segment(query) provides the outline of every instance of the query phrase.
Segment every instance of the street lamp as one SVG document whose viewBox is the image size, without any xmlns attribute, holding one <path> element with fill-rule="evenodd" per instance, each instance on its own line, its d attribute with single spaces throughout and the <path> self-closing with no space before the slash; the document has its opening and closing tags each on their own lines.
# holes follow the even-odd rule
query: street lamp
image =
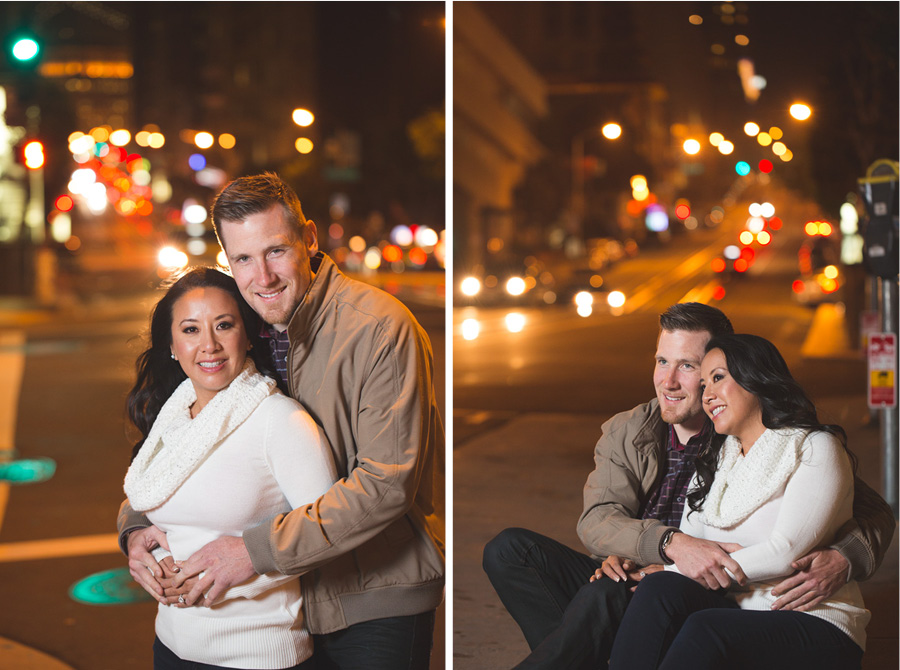
<svg viewBox="0 0 900 670">
<path fill-rule="evenodd" d="M 789 112 L 792 117 L 797 120 L 804 121 L 810 118 L 811 114 L 811 108 L 807 105 L 803 103 L 793 103 L 789 109 Z"/>
<path fill-rule="evenodd" d="M 308 127 L 314 122 L 314 114 L 309 110 L 302 108 L 293 109 L 292 119 L 297 126 Z"/>
<path fill-rule="evenodd" d="M 572 140 L 571 154 L 572 166 L 572 188 L 571 199 L 573 211 L 580 225 L 584 215 L 585 205 L 583 165 L 584 161 L 585 145 L 588 138 L 599 133 L 608 140 L 617 140 L 621 135 L 622 129 L 619 124 L 610 122 L 600 128 L 593 126 L 575 135 Z"/>
</svg>

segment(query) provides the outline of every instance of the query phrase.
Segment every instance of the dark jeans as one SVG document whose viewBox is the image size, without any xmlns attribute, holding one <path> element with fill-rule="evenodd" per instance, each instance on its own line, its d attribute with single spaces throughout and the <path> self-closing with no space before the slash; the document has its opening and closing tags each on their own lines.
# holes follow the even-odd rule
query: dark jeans
<svg viewBox="0 0 900 670">
<path fill-rule="evenodd" d="M 483 558 L 483 567 L 502 602 L 523 632 L 532 652 L 523 662 L 516 666 L 516 670 L 599 669 L 605 668 L 617 629 L 631 595 L 628 584 L 615 582 L 607 578 L 588 582 L 600 563 L 549 538 L 525 529 L 511 528 L 503 531 L 486 545 Z"/>
<path fill-rule="evenodd" d="M 666 670 L 713 670 L 724 668 L 744 670 L 859 670 L 863 651 L 845 634 L 827 621 L 803 612 L 742 610 L 721 591 L 709 591 L 690 579 L 673 572 L 660 572 L 649 575 L 640 583 L 622 622 L 613 648 L 610 669 L 639 670 L 660 668 Z"/>
<path fill-rule="evenodd" d="M 197 662 L 182 660 L 176 655 L 157 638 L 156 638 L 153 645 L 154 659 L 153 666 L 154 670 L 234 670 L 234 668 L 228 668 Z M 315 666 L 312 658 L 289 669 L 290 670 L 314 670 Z"/>
<path fill-rule="evenodd" d="M 313 635 L 315 670 L 428 670 L 433 642 L 435 610 L 417 615 L 385 618 L 355 624 L 345 629 L 324 635 Z"/>
</svg>

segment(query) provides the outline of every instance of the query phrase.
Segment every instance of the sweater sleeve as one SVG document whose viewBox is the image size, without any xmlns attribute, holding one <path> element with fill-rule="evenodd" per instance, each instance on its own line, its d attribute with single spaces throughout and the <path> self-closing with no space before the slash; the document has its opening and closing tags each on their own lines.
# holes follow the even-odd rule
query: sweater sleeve
<svg viewBox="0 0 900 670">
<path fill-rule="evenodd" d="M 853 480 L 849 460 L 840 443 L 831 434 L 817 432 L 808 436 L 802 447 L 800 464 L 787 483 L 776 521 L 768 537 L 763 541 L 746 547 L 732 554 L 751 582 L 777 578 L 793 573 L 791 563 L 818 546 L 822 546 L 831 539 L 833 525 L 832 520 L 846 500 L 852 495 Z"/>
</svg>

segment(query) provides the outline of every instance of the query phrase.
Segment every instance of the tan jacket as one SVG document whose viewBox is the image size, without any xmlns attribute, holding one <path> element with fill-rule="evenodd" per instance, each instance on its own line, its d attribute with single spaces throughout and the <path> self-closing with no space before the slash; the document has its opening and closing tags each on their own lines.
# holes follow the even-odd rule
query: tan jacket
<svg viewBox="0 0 900 670">
<path fill-rule="evenodd" d="M 435 609 L 442 602 L 444 581 L 444 433 L 433 390 L 433 357 L 428 337 L 406 308 L 387 293 L 344 276 L 327 256 L 320 254 L 313 262 L 316 278 L 288 325 L 290 344 L 288 371 L 290 392 L 323 428 L 330 442 L 340 480 L 315 503 L 276 517 L 270 522 L 244 532 L 243 537 L 257 573 L 300 574 L 307 625 L 313 634 L 329 633 L 366 620 L 416 614 Z M 120 531 L 130 526 L 120 515 Z"/>
<path fill-rule="evenodd" d="M 597 560 L 613 555 L 629 558 L 641 565 L 664 563 L 659 551 L 660 540 L 667 529 L 659 520 L 641 520 L 649 495 L 659 484 L 659 461 L 664 458 L 668 435 L 668 426 L 661 419 L 657 399 L 618 414 L 603 424 L 602 435 L 594 450 L 595 469 L 588 477 L 583 491 L 584 508 L 577 525 L 579 537 L 592 556 Z M 857 477 L 854 481 L 854 518 L 841 528 L 836 539 L 830 546 L 840 552 L 851 564 L 850 579 L 864 580 L 872 576 L 879 566 L 892 539 L 896 523 L 891 509 L 881 496 Z"/>
<path fill-rule="evenodd" d="M 244 533 L 244 540 L 258 573 L 275 570 L 287 574 L 302 574 L 304 609 L 311 632 L 321 635 L 370 619 L 417 614 L 437 608 L 443 598 L 444 550 L 444 433 L 433 390 L 433 355 L 428 337 L 406 308 L 389 294 L 344 276 L 327 256 L 322 253 L 314 281 L 288 325 L 290 348 L 288 359 L 289 391 L 323 427 L 331 445 L 340 480 L 318 501 Z"/>
</svg>

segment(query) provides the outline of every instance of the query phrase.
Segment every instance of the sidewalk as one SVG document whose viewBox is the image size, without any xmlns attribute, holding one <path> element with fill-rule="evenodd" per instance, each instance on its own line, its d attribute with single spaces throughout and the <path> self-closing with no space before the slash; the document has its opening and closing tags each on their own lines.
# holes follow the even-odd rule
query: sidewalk
<svg viewBox="0 0 900 670">
<path fill-rule="evenodd" d="M 516 526 L 525 527 L 554 538 L 574 548 L 584 550 L 574 530 L 582 505 L 581 491 L 586 477 L 593 467 L 592 451 L 607 416 L 564 414 L 521 414 L 465 442 L 454 451 L 454 617 L 453 632 L 454 670 L 509 669 L 527 655 L 528 647 L 520 631 L 502 606 L 480 565 L 483 546 L 503 528 Z M 877 575 L 860 586 L 873 618 L 867 629 L 868 643 L 863 662 L 863 670 L 896 670 L 898 663 L 898 539 L 897 534 Z M 818 404 L 820 419 L 840 422 L 848 432 L 849 443 L 860 460 L 860 475 L 877 490 L 882 491 L 880 431 L 862 424 L 868 414 L 863 397 L 829 398 Z"/>
</svg>

